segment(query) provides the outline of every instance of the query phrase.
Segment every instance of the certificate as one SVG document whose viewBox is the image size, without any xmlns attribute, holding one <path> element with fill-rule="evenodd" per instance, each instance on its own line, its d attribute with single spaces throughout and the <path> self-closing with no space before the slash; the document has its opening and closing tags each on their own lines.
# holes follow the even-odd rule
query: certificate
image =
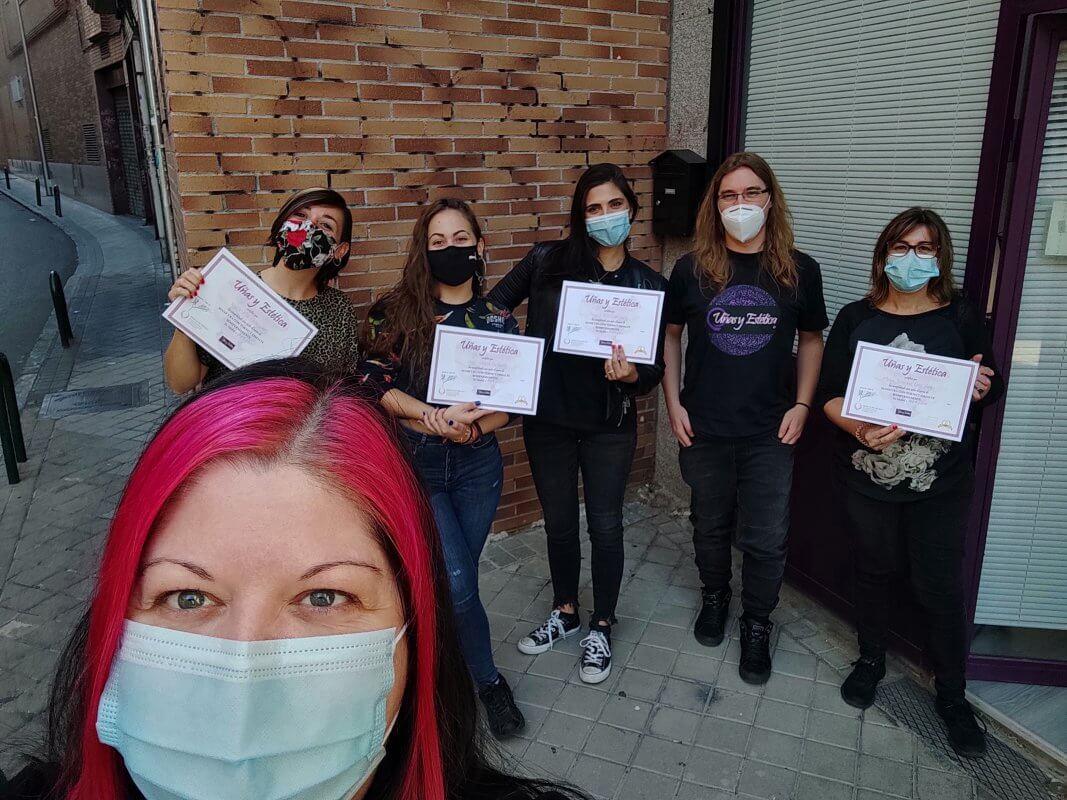
<svg viewBox="0 0 1067 800">
<path fill-rule="evenodd" d="M 621 344 L 629 361 L 644 364 L 655 364 L 665 292 L 656 290 L 638 289 L 570 281 L 563 281 L 555 332 L 554 351 L 603 359 L 610 357 L 612 343 Z"/>
<path fill-rule="evenodd" d="M 194 298 L 180 298 L 171 303 L 163 313 L 163 317 L 232 370 L 255 361 L 300 355 L 319 330 L 229 251 L 223 247 L 202 270 L 205 280 Z"/>
<path fill-rule="evenodd" d="M 530 415 L 536 413 L 545 339 L 438 324 L 435 335 L 427 395 L 427 403 L 447 405 L 479 401 L 483 408 Z"/>
<path fill-rule="evenodd" d="M 978 362 L 933 355 L 859 341 L 854 358 L 842 412 L 845 417 L 882 425 L 895 424 L 907 431 L 959 442 L 963 438 L 974 384 L 979 368 Z"/>
</svg>

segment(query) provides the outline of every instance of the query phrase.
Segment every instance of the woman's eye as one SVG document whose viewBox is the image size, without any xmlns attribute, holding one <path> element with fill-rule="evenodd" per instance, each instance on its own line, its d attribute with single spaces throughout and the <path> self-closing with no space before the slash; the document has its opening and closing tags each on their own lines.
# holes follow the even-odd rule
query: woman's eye
<svg viewBox="0 0 1067 800">
<path fill-rule="evenodd" d="M 320 589 L 309 592 L 302 601 L 306 604 L 318 608 L 332 608 L 344 604 L 347 600 L 346 596 L 333 590 L 325 589 Z"/>
<path fill-rule="evenodd" d="M 200 609 L 213 604 L 206 594 L 202 591 L 185 589 L 169 593 L 166 598 L 166 603 L 170 608 L 183 611 Z"/>
</svg>

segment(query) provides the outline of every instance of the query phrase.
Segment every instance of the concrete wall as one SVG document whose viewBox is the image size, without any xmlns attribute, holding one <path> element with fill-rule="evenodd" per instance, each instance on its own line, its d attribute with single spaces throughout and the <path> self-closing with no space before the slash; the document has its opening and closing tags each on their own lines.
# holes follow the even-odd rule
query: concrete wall
<svg viewBox="0 0 1067 800">
<path fill-rule="evenodd" d="M 712 18 L 709 0 L 676 0 L 672 5 L 671 29 L 671 51 L 668 114 L 669 147 L 690 149 L 701 155 L 706 155 L 711 60 Z M 660 393 L 656 435 L 656 485 L 668 502 L 680 506 L 688 503 L 689 491 L 681 478 L 678 466 L 678 444 L 671 430 Z M 664 273 L 668 275 L 676 260 L 690 249 L 690 240 L 671 237 L 664 241 Z"/>
</svg>

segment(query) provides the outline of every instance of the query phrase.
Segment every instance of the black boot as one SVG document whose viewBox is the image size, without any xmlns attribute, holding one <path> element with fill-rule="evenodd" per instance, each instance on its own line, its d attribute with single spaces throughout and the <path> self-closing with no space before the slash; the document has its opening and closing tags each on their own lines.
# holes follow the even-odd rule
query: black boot
<svg viewBox="0 0 1067 800">
<path fill-rule="evenodd" d="M 772 671 L 772 663 L 769 646 L 770 636 L 774 625 L 768 620 L 761 620 L 742 615 L 740 622 L 740 633 L 741 653 L 739 667 L 739 676 L 747 683 L 758 685 L 766 683 Z"/>
<path fill-rule="evenodd" d="M 861 654 L 860 658 L 853 662 L 853 669 L 840 688 L 841 697 L 848 705 L 860 709 L 869 708 L 873 703 L 878 683 L 886 676 L 886 666 L 884 654 L 880 655 L 873 654 L 867 655 Z"/>
<path fill-rule="evenodd" d="M 501 674 L 495 683 L 486 685 L 479 688 L 478 693 L 487 713 L 487 718 L 491 731 L 498 739 L 515 734 L 524 729 L 525 725 L 525 720 L 521 711 L 515 703 L 512 692 L 504 678 Z"/>
<path fill-rule="evenodd" d="M 936 701 L 936 709 L 945 724 L 951 746 L 959 756 L 974 758 L 984 755 L 986 751 L 985 725 L 977 719 L 970 704 L 963 698 L 947 700 L 938 697 Z"/>
<path fill-rule="evenodd" d="M 732 595 L 731 588 L 728 587 L 713 591 L 704 590 L 702 607 L 694 626 L 694 636 L 700 644 L 710 647 L 715 647 L 723 641 L 729 606 Z"/>
</svg>

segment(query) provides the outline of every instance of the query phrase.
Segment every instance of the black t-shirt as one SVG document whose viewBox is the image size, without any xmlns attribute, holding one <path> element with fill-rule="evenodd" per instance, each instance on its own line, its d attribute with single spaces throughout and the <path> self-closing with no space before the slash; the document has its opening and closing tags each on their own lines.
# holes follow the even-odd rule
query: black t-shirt
<svg viewBox="0 0 1067 800">
<path fill-rule="evenodd" d="M 817 262 L 798 250 L 794 255 L 798 271 L 797 287 L 781 287 L 760 264 L 760 254 L 729 253 L 732 275 L 724 290 L 713 292 L 689 253 L 677 261 L 668 283 L 665 317 L 668 324 L 687 325 L 688 337 L 681 401 L 697 437 L 743 437 L 763 434 L 778 428 L 784 414 L 795 404 L 795 370 L 792 355 L 797 331 L 822 331 L 828 323 L 822 289 L 821 271 Z"/>
<path fill-rule="evenodd" d="M 960 299 L 944 307 L 915 315 L 898 315 L 879 310 L 864 299 L 845 306 L 838 315 L 829 334 L 825 350 L 818 394 L 820 405 L 845 394 L 857 343 L 861 341 L 932 354 L 964 359 L 983 354 L 982 364 L 995 370 L 990 391 L 974 407 L 995 402 L 1003 392 L 1004 385 L 993 357 L 989 338 L 979 313 Z M 972 425 L 968 425 L 963 441 L 959 443 L 910 432 L 880 453 L 864 448 L 856 438 L 841 430 L 837 430 L 835 456 L 841 476 L 850 488 L 877 499 L 897 502 L 927 498 L 948 490 L 972 473 L 971 454 Z"/>
</svg>

